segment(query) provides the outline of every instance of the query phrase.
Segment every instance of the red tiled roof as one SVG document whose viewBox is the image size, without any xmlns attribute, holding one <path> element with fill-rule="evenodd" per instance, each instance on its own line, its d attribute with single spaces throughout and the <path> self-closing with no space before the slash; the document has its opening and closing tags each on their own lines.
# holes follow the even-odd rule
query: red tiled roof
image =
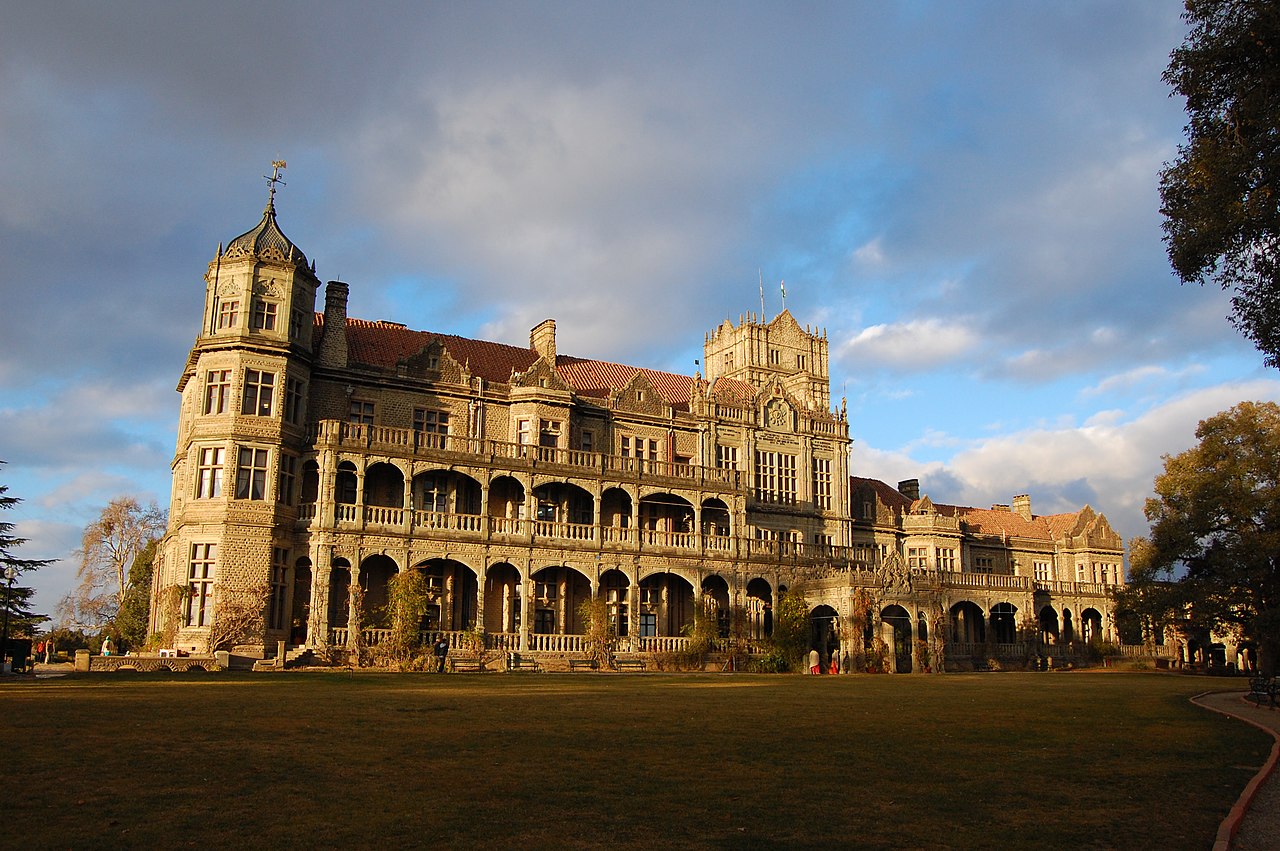
<svg viewBox="0 0 1280 851">
<path fill-rule="evenodd" d="M 851 489 L 861 486 L 868 487 L 874 491 L 881 502 L 896 510 L 907 510 L 911 504 L 911 500 L 906 497 L 895 488 L 888 484 L 879 480 L 859 477 L 851 477 Z"/>
<path fill-rule="evenodd" d="M 538 354 L 532 349 L 438 333 L 412 330 L 398 323 L 347 318 L 346 327 L 349 360 L 354 364 L 391 370 L 400 362 L 417 354 L 433 341 L 438 341 L 454 360 L 468 368 L 472 374 L 494 383 L 508 383 L 513 371 L 525 371 L 537 360 Z M 643 374 L 666 403 L 678 408 L 688 409 L 693 377 L 602 361 L 558 355 L 556 371 L 579 394 L 600 398 L 629 385 L 637 374 Z M 316 328 L 323 329 L 323 314 L 316 313 Z"/>
</svg>

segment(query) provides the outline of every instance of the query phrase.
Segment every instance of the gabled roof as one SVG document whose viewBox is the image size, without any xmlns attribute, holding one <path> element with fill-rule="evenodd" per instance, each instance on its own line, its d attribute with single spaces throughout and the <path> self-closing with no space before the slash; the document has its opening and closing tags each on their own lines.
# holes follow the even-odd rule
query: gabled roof
<svg viewBox="0 0 1280 851">
<path fill-rule="evenodd" d="M 437 340 L 454 360 L 468 369 L 470 373 L 493 383 L 509 383 L 513 371 L 522 372 L 530 368 L 540 356 L 533 349 L 433 332 L 411 330 L 400 323 L 347 318 L 346 327 L 349 360 L 354 365 L 391 370 L 401 362 L 415 355 Z M 602 361 L 561 355 L 556 358 L 556 371 L 579 395 L 601 399 L 628 386 L 638 374 L 642 374 L 666 403 L 679 409 L 688 409 L 694 377 Z M 754 394 L 754 389 L 742 382 L 732 381 L 723 390 L 739 395 L 745 392 L 749 400 Z M 317 330 L 323 328 L 323 314 L 316 313 Z"/>
</svg>

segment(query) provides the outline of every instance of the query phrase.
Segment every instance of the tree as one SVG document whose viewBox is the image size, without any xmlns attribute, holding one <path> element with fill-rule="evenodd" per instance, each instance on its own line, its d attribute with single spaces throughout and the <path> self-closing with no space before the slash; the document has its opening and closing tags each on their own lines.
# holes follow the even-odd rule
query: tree
<svg viewBox="0 0 1280 851">
<path fill-rule="evenodd" d="M 594 660 L 600 669 L 607 668 L 613 658 L 617 640 L 615 628 L 609 617 L 608 603 L 602 595 L 583 600 L 578 609 L 578 614 L 584 627 L 582 648 L 586 657 Z"/>
<path fill-rule="evenodd" d="M 786 662 L 789 668 L 804 670 L 804 660 L 810 647 L 811 629 L 808 603 L 803 591 L 796 588 L 790 588 L 783 593 L 775 612 L 775 619 L 771 639 L 774 649 Z"/>
<path fill-rule="evenodd" d="M 151 589 L 155 555 L 158 545 L 158 539 L 154 539 L 147 544 L 134 559 L 129 571 L 127 587 L 123 602 L 116 616 L 114 625 L 117 639 L 124 649 L 134 649 L 144 647 L 148 637 Z"/>
<path fill-rule="evenodd" d="M 87 526 L 83 532 L 78 586 L 60 607 L 71 622 L 91 626 L 100 626 L 113 619 L 124 604 L 129 585 L 128 570 L 143 549 L 163 533 L 166 521 L 165 514 L 154 502 L 144 508 L 132 496 L 114 498 L 103 510 L 97 520 Z"/>
<path fill-rule="evenodd" d="M 1154 480 L 1156 497 L 1148 500 L 1144 510 L 1151 524 L 1150 537 L 1131 543 L 1131 577 L 1128 590 L 1117 596 L 1120 606 L 1159 623 L 1171 623 L 1186 635 L 1213 631 L 1256 642 L 1264 671 L 1274 672 L 1280 641 L 1280 404 L 1245 402 L 1201 422 L 1196 430 L 1198 445 L 1180 454 L 1165 457 L 1165 471 Z"/>
<path fill-rule="evenodd" d="M 37 569 L 51 563 L 52 559 L 27 559 L 17 557 L 16 550 L 28 541 L 13 534 L 15 526 L 10 522 L 0 522 L 0 585 L 3 595 L 0 599 L 0 615 L 7 616 L 8 635 L 30 635 L 36 626 L 48 620 L 47 616 L 35 613 L 29 606 L 35 589 L 12 584 L 8 581 L 6 575 L 11 568 L 17 575 Z M 0 509 L 12 509 L 22 502 L 20 498 L 8 496 L 8 487 L 0 484 Z"/>
<path fill-rule="evenodd" d="M 1160 187 L 1166 247 L 1173 268 L 1184 283 L 1214 282 L 1232 292 L 1233 324 L 1263 352 L 1267 365 L 1280 368 L 1280 85 L 1280 6 L 1273 0 L 1186 0 L 1184 19 L 1192 28 L 1182 46 L 1173 51 L 1163 79 L 1186 100 L 1188 141 L 1179 147 L 1179 156 L 1162 170 Z"/>
</svg>

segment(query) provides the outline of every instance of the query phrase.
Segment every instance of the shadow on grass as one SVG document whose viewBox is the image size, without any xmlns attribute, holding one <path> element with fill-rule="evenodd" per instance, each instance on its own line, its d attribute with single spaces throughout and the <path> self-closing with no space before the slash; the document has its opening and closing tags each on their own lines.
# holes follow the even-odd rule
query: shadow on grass
<svg viewBox="0 0 1280 851">
<path fill-rule="evenodd" d="M 1174 847 L 1205 846 L 1271 743 L 1261 732 L 1189 705 L 1188 695 L 1226 685 L 1220 680 L 1152 674 L 1013 674 L 928 677 L 836 677 L 673 675 L 460 676 L 308 673 L 278 675 L 160 675 L 100 676 L 8 684 L 0 689 L 10 773 L 6 833 L 31 847 L 215 845 L 340 847 L 358 845 L 706 846 L 855 844 L 862 847 Z"/>
</svg>

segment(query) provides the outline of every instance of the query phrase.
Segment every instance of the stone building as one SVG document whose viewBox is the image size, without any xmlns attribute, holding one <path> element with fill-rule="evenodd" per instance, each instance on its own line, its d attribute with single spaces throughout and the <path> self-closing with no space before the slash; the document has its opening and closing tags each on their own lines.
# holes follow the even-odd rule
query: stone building
<svg viewBox="0 0 1280 851">
<path fill-rule="evenodd" d="M 251 598 L 262 604 L 266 633 L 247 652 L 348 645 L 353 583 L 363 591 L 365 640 L 378 642 L 389 579 L 399 571 L 423 570 L 433 599 L 422 629 L 456 639 L 461 630 L 480 626 L 490 647 L 555 660 L 581 651 L 580 602 L 603 596 L 622 651 L 639 654 L 678 650 L 699 606 L 723 619 L 744 611 L 753 638 L 769 636 L 773 609 L 785 588 L 803 588 L 812 609 L 813 643 L 824 656 L 854 643 L 851 614 L 866 615 L 863 639 L 882 638 L 893 670 L 922 669 L 930 640 L 960 665 L 970 658 L 1025 655 L 1029 648 L 1113 635 L 1107 587 L 1123 582 L 1121 542 L 1102 516 L 1089 509 L 1046 517 L 1033 515 L 1028 497 L 986 510 L 934 504 L 911 480 L 897 487 L 850 476 L 846 406 L 831 406 L 826 332 L 800 325 L 790 313 L 726 321 L 705 337 L 703 374 L 682 375 L 561 354 L 550 318 L 532 329 L 527 348 L 348 317 L 348 283 L 328 282 L 320 314 L 315 264 L 282 233 L 277 220 L 272 196 L 258 225 L 220 248 L 207 270 L 203 319 L 177 388 L 182 393 L 168 530 L 161 545 L 154 589 L 153 628 L 166 618 L 165 589 L 183 587 L 177 646 L 203 650 L 221 608 Z"/>
</svg>

